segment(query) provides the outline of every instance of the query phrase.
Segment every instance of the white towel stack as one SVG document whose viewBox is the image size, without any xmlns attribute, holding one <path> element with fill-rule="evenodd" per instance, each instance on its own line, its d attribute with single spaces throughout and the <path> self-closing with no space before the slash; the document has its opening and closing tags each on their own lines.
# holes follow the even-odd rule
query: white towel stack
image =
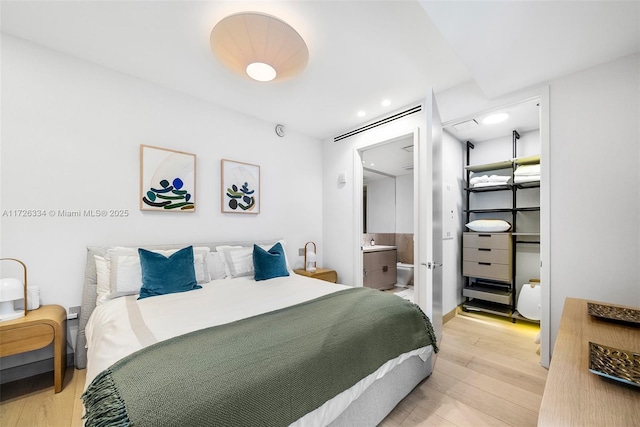
<svg viewBox="0 0 640 427">
<path fill-rule="evenodd" d="M 475 176 L 471 178 L 469 183 L 471 187 L 475 188 L 484 187 L 497 186 L 506 185 L 510 178 L 509 176 L 493 175 L 490 176 L 486 175 L 480 176 Z"/>
<path fill-rule="evenodd" d="M 520 183 L 533 182 L 540 181 L 540 164 L 536 164 L 534 165 L 522 165 L 517 168 L 514 173 L 514 183 Z"/>
</svg>

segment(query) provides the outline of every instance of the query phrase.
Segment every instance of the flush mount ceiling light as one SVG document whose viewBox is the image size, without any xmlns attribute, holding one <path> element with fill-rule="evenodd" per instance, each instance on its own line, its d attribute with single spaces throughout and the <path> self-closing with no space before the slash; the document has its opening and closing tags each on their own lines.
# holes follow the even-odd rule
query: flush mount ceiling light
<svg viewBox="0 0 640 427">
<path fill-rule="evenodd" d="M 494 124 L 502 122 L 508 119 L 509 115 L 508 114 L 503 112 L 504 113 L 500 113 L 492 114 L 490 115 L 485 117 L 482 121 L 483 124 Z"/>
<path fill-rule="evenodd" d="M 277 18 L 265 14 L 254 12 L 244 12 L 226 17 L 216 24 L 211 33 L 210 41 L 213 52 L 223 64 L 237 74 L 260 81 L 283 80 L 294 76 L 303 71 L 308 62 L 309 53 L 306 44 L 300 35 L 290 26 Z"/>
</svg>

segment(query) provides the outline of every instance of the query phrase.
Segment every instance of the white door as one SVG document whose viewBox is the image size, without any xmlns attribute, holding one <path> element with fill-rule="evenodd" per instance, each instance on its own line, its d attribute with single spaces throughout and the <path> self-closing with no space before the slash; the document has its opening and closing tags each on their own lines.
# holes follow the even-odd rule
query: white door
<svg viewBox="0 0 640 427">
<path fill-rule="evenodd" d="M 439 342 L 442 338 L 442 276 L 443 245 L 442 236 L 442 126 L 437 105 L 432 90 L 425 99 L 426 135 L 420 135 L 417 153 L 418 172 L 416 176 L 416 217 L 414 221 L 418 235 L 416 241 L 418 255 L 415 264 L 414 273 L 418 284 L 417 289 L 417 302 L 431 320 Z"/>
</svg>

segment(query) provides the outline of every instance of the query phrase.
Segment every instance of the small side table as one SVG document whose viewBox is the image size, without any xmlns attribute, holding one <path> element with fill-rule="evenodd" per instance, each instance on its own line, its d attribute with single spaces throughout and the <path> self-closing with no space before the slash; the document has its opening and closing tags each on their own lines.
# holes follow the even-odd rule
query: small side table
<svg viewBox="0 0 640 427">
<path fill-rule="evenodd" d="M 37 309 L 28 312 L 26 316 L 12 320 L 0 322 L 0 357 L 18 354 L 42 348 L 54 342 L 54 385 L 55 393 L 59 393 L 62 389 L 66 363 L 66 312 L 64 308 L 58 305 L 43 305 Z"/>
<path fill-rule="evenodd" d="M 321 268 L 316 268 L 315 272 L 310 272 L 303 269 L 296 269 L 293 271 L 297 274 L 309 277 L 334 283 L 337 283 L 337 272 L 334 270 L 325 269 Z"/>
</svg>

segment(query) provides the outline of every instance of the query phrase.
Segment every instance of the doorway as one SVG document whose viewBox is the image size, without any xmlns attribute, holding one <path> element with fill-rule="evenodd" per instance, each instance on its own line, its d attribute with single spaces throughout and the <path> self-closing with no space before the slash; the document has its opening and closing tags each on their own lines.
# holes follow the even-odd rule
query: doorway
<svg viewBox="0 0 640 427">
<path fill-rule="evenodd" d="M 548 158 L 549 149 L 548 126 L 548 88 L 541 88 L 536 96 L 492 108 L 444 123 L 443 128 L 465 146 L 465 185 L 464 193 L 466 198 L 464 220 L 465 224 L 473 220 L 489 218 L 497 218 L 513 222 L 513 255 L 512 262 L 515 272 L 512 281 L 513 292 L 512 305 L 517 308 L 522 285 L 532 279 L 540 280 L 538 295 L 540 299 L 539 321 L 540 325 L 540 361 L 542 366 L 549 367 L 549 326 L 550 264 L 549 248 L 550 244 Z M 491 168 L 482 171 L 483 166 L 499 165 L 503 161 L 511 162 L 508 168 L 519 169 L 522 157 L 538 157 L 537 164 L 539 172 L 538 183 L 515 184 L 515 172 L 509 187 L 503 192 L 498 189 L 472 189 L 469 180 L 473 177 L 478 181 L 483 175 L 500 174 Z M 482 125 L 481 120 L 496 112 L 510 114 L 509 120 L 492 126 Z M 469 294 L 475 294 L 475 289 L 465 293 L 468 284 L 466 276 L 463 292 L 466 307 L 473 307 L 473 298 L 469 298 Z M 501 193 L 508 193 L 509 203 L 501 207 Z M 520 316 L 517 309 L 509 316 L 514 319 L 529 320 Z M 498 207 L 505 208 L 502 213 L 496 213 Z M 503 146 L 505 138 L 509 144 Z M 480 306 L 484 302 L 480 295 Z"/>
<path fill-rule="evenodd" d="M 392 267 L 393 276 L 387 277 L 377 271 L 376 267 L 363 261 L 363 285 L 398 293 L 402 297 L 414 301 L 414 284 L 413 279 L 414 257 L 414 202 L 415 198 L 414 185 L 414 134 L 410 133 L 361 148 L 357 152 L 362 168 L 362 256 L 372 258 L 370 251 L 395 253 L 393 266 L 383 266 L 387 268 Z"/>
</svg>

